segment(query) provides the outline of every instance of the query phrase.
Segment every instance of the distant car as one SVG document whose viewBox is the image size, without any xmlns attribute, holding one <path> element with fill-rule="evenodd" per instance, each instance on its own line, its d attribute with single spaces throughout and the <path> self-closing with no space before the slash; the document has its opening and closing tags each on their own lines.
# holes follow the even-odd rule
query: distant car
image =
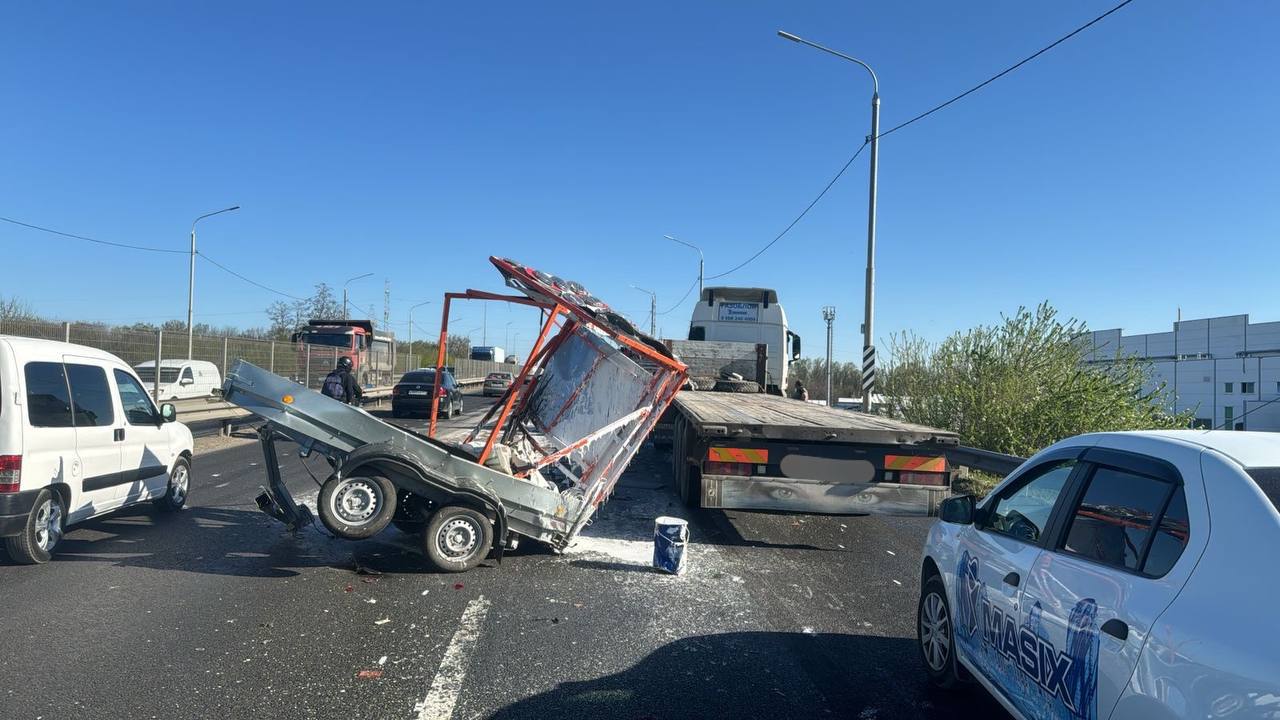
<svg viewBox="0 0 1280 720">
<path fill-rule="evenodd" d="M 508 372 L 492 372 L 486 376 L 483 386 L 483 396 L 500 395 L 506 392 L 513 382 L 515 377 L 514 373 Z"/>
<path fill-rule="evenodd" d="M 1275 604 L 1280 592 L 1280 575 L 1274 572 L 1276 547 L 1280 547 L 1280 433 L 1189 431 L 1086 434 L 1057 443 L 1027 461 L 978 504 L 971 496 L 947 498 L 925 544 L 917 619 L 919 646 L 927 674 L 936 686 L 949 687 L 962 677 L 973 676 L 1011 713 L 1022 718 L 1280 718 L 1280 656 L 1274 645 L 1280 634 Z"/>
<path fill-rule="evenodd" d="M 430 414 L 432 406 L 432 394 L 436 384 L 436 369 L 420 369 L 406 373 L 393 388 L 392 399 L 392 417 L 402 417 L 412 414 Z M 463 394 L 452 373 L 448 370 L 443 370 L 438 394 L 439 398 L 438 413 L 440 417 L 448 418 L 461 413 L 463 409 Z"/>
<path fill-rule="evenodd" d="M 213 362 L 194 360 L 162 359 L 160 363 L 159 397 L 166 400 L 172 400 L 208 397 L 220 390 L 222 382 L 218 368 Z M 152 389 L 155 381 L 155 361 L 147 361 L 134 366 L 136 373 L 148 389 Z"/>
<path fill-rule="evenodd" d="M 23 564 L 48 562 L 67 526 L 128 506 L 150 501 L 163 511 L 181 510 L 189 494 L 193 439 L 187 427 L 175 421 L 174 405 L 155 406 L 146 387 L 127 364 L 112 354 L 81 345 L 0 335 L 0 449 L 0 531 L 12 559 Z"/>
</svg>

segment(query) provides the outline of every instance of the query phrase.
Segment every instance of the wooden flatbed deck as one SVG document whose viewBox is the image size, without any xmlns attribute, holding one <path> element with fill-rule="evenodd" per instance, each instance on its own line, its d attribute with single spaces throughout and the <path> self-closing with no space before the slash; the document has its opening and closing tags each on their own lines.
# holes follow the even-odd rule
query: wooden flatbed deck
<svg viewBox="0 0 1280 720">
<path fill-rule="evenodd" d="M 705 435 L 720 435 L 732 439 L 745 439 L 852 442 L 884 444 L 915 444 L 935 442 L 946 445 L 957 445 L 960 439 L 956 433 L 875 415 L 830 408 L 796 400 L 765 394 L 683 391 L 676 396 L 674 403 L 677 409 Z"/>
</svg>

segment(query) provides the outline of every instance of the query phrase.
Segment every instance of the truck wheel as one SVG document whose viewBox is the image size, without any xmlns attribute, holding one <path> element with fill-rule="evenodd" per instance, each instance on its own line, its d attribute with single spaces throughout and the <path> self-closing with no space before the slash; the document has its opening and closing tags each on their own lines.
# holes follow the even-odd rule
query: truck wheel
<svg viewBox="0 0 1280 720">
<path fill-rule="evenodd" d="M 317 504 L 321 520 L 325 527 L 338 536 L 347 539 L 363 539 L 373 536 L 385 528 L 395 516 L 397 497 L 395 487 L 388 479 L 378 476 L 357 476 L 339 477 L 335 475 L 326 480 L 321 488 Z"/>
<path fill-rule="evenodd" d="M 464 572 L 477 566 L 488 555 L 493 543 L 493 531 L 491 522 L 481 513 L 466 507 L 451 505 L 440 508 L 432 517 L 423 534 L 424 551 L 429 563 L 439 571 L 453 573 Z"/>
<path fill-rule="evenodd" d="M 60 495 L 45 487 L 38 494 L 20 535 L 5 538 L 8 553 L 13 560 L 23 564 L 40 564 L 48 562 L 64 531 L 65 512 Z"/>
</svg>

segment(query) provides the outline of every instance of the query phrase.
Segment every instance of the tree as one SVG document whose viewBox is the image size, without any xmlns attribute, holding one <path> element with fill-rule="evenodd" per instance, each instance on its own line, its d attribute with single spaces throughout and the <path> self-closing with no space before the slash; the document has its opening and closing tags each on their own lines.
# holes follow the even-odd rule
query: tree
<svg viewBox="0 0 1280 720">
<path fill-rule="evenodd" d="M 11 321 L 32 321 L 41 319 L 39 317 L 26 302 L 14 297 L 5 298 L 0 295 L 0 322 Z"/>
<path fill-rule="evenodd" d="M 792 386 L 797 379 L 808 389 L 810 400 L 826 400 L 826 358 L 803 358 L 792 363 L 789 370 Z M 832 393 L 835 399 L 843 397 L 857 397 L 861 391 L 861 371 L 854 362 L 832 361 Z M 791 387 L 783 389 L 789 394 Z"/>
<path fill-rule="evenodd" d="M 446 348 L 446 352 L 449 357 L 456 358 L 470 358 L 470 353 L 471 343 L 469 337 L 462 335 L 449 335 L 447 339 Z"/>
<path fill-rule="evenodd" d="M 913 334 L 894 337 L 890 343 L 892 362 L 885 369 L 880 389 L 905 420 L 958 432 L 964 444 L 1025 457 L 1063 438 L 1085 432 L 1189 427 L 1192 412 L 1172 416 L 1165 408 L 1163 383 L 1153 383 L 1150 364 L 1133 357 L 1117 356 L 1114 361 L 1097 365 L 1082 363 L 1081 343 L 1088 329 L 1076 319 L 1061 320 L 1047 302 L 1030 311 L 1024 307 L 998 324 L 954 333 L 935 346 Z"/>
<path fill-rule="evenodd" d="M 336 298 L 333 290 L 324 282 L 315 285 L 315 292 L 311 298 L 306 301 L 306 312 L 309 316 L 302 321 L 312 319 L 345 319 L 346 313 L 341 302 Z"/>
</svg>

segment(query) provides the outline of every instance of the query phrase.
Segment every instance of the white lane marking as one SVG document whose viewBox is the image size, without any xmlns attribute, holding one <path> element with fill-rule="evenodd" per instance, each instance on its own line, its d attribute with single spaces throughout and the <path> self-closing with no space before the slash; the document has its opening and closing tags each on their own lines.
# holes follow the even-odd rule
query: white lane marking
<svg viewBox="0 0 1280 720">
<path fill-rule="evenodd" d="M 217 488 L 222 488 L 227 486 L 231 483 L 227 482 L 225 482 L 219 484 L 214 487 Z"/>
<path fill-rule="evenodd" d="M 470 602 L 462 615 L 459 626 L 451 639 L 430 687 L 423 701 L 415 706 L 418 720 L 449 720 L 452 716 L 462 688 L 471 655 L 474 651 L 480 627 L 490 607 L 490 602 L 482 595 Z"/>
</svg>

